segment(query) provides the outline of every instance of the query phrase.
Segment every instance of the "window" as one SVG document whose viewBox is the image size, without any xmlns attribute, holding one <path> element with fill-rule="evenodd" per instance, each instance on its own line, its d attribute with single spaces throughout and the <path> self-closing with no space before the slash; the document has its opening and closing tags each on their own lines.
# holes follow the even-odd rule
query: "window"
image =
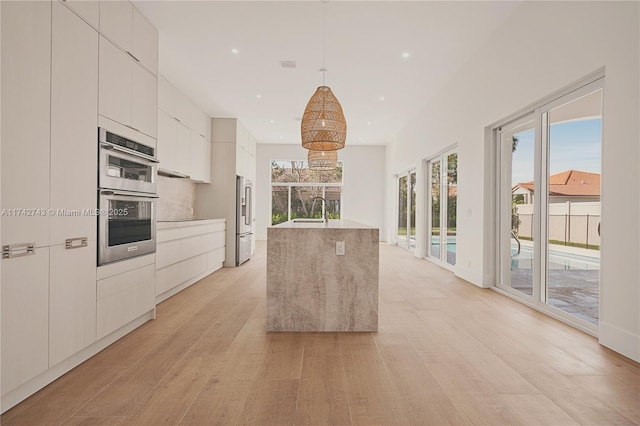
<svg viewBox="0 0 640 426">
<path fill-rule="evenodd" d="M 336 170 L 328 172 L 321 172 L 310 170 L 307 161 L 274 161 L 271 164 L 272 202 L 271 207 L 272 215 L 271 224 L 276 225 L 297 218 L 323 218 L 325 213 L 329 219 L 339 219 L 341 215 L 341 200 L 343 163 L 339 161 Z"/>
</svg>

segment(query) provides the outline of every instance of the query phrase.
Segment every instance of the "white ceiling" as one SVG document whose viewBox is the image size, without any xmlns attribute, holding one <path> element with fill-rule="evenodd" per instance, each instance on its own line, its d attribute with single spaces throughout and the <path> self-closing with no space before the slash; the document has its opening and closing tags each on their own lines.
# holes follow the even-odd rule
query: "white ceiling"
<svg viewBox="0 0 640 426">
<path fill-rule="evenodd" d="M 517 6 L 517 2 L 347 1 L 195 1 L 138 1 L 133 3 L 159 30 L 159 72 L 212 117 L 237 117 L 261 143 L 300 143 L 300 118 L 310 97 L 322 82 L 323 44 L 323 11 L 326 7 L 326 81 L 342 105 L 348 125 L 347 143 L 364 145 L 387 144 L 426 103 L 451 74 L 464 65 L 499 25 L 507 19 Z M 293 60 L 298 66 L 294 69 L 281 68 L 281 60 Z M 402 55 L 405 51 L 410 55 L 405 59 Z"/>
</svg>

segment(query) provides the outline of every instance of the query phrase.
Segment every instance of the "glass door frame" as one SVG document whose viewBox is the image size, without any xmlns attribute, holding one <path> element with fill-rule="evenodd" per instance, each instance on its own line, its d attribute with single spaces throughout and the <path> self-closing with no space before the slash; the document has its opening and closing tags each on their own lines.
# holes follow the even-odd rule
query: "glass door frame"
<svg viewBox="0 0 640 426">
<path fill-rule="evenodd" d="M 510 296 L 546 314 L 594 336 L 598 335 L 598 326 L 555 307 L 547 302 L 547 294 L 549 281 L 548 258 L 549 254 L 548 239 L 548 222 L 549 200 L 548 196 L 549 178 L 549 112 L 555 108 L 574 101 L 595 91 L 601 90 L 604 100 L 604 72 L 599 72 L 541 101 L 535 107 L 513 116 L 492 127 L 495 164 L 495 203 L 496 223 L 494 249 L 495 256 L 493 288 Z M 504 246 L 504 231 L 507 221 L 511 224 L 511 214 L 505 214 L 506 209 L 502 204 L 506 195 L 503 179 L 507 168 L 504 163 L 502 144 L 502 128 L 506 126 L 513 128 L 534 119 L 534 181 L 536 187 L 546 189 L 534 191 L 533 264 L 533 293 L 531 297 L 502 282 L 505 267 Z M 600 270 L 599 282 L 602 289 L 602 271 Z M 601 111 L 604 129 L 604 104 Z"/>
<path fill-rule="evenodd" d="M 456 264 L 451 264 L 447 262 L 448 242 L 448 187 L 448 159 L 451 154 L 458 154 L 457 144 L 446 148 L 436 155 L 425 160 L 423 168 L 424 170 L 425 192 L 424 192 L 426 225 L 424 234 L 425 248 L 425 259 L 432 261 L 450 270 L 454 270 Z M 432 234 L 433 225 L 432 220 L 432 171 L 432 166 L 434 162 L 440 162 L 439 181 L 439 205 L 439 227 L 440 231 L 439 250 L 439 257 L 431 256 Z"/>
<path fill-rule="evenodd" d="M 416 215 L 414 214 L 412 224 L 411 205 L 417 210 L 417 172 L 415 166 L 395 176 L 396 180 L 396 199 L 397 205 L 396 224 L 395 228 L 396 232 L 396 245 L 414 252 L 417 248 L 417 237 L 415 232 L 416 226 Z M 401 190 L 401 182 L 403 178 L 406 178 L 406 186 L 405 190 L 407 195 L 406 200 L 407 205 L 406 222 L 406 234 L 402 237 L 398 232 L 401 210 L 400 212 L 399 201 Z M 411 183 L 412 175 L 414 180 L 414 187 L 412 192 Z M 413 246 L 411 242 L 411 237 L 413 237 Z M 412 225 L 414 230 L 411 234 Z"/>
</svg>

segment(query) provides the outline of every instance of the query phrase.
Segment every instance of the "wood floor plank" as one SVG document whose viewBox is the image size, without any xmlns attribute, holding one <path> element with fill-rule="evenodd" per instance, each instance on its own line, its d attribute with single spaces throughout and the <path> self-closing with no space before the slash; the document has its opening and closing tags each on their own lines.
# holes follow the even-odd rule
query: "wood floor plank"
<svg viewBox="0 0 640 426">
<path fill-rule="evenodd" d="M 597 340 L 489 289 L 480 289 L 398 247 L 380 244 L 379 332 L 375 333 L 266 333 L 266 244 L 258 241 L 256 255 L 240 268 L 223 268 L 157 306 L 157 320 L 150 321 L 1 416 L 2 425 L 176 425 L 256 424 L 263 425 L 343 424 L 348 425 L 538 424 L 542 425 L 573 424 L 621 425 L 640 424 L 640 365 L 599 345 Z"/>
<path fill-rule="evenodd" d="M 399 396 L 395 393 L 395 389 L 373 336 L 364 334 L 359 336 L 354 340 L 350 334 L 340 334 L 340 341 L 341 352 L 344 365 L 351 417 L 354 424 L 408 424 L 408 420 Z"/>
<path fill-rule="evenodd" d="M 240 424 L 247 425 L 257 425 L 261 426 L 268 425 L 292 425 L 294 421 L 296 403 L 298 392 L 299 380 L 259 380 L 254 382 L 244 405 L 239 421 Z"/>
<path fill-rule="evenodd" d="M 252 380 L 235 380 L 227 378 L 212 377 L 201 391 L 180 422 L 179 425 L 218 425 L 222 426 L 236 424 L 241 415 L 248 396 L 252 387 L 255 382 Z"/>
<path fill-rule="evenodd" d="M 300 380 L 299 384 L 294 421 L 294 425 L 347 425 L 351 424 L 351 418 L 347 391 L 344 380 L 322 379 L 316 378 L 311 380 L 305 379 Z"/>
</svg>

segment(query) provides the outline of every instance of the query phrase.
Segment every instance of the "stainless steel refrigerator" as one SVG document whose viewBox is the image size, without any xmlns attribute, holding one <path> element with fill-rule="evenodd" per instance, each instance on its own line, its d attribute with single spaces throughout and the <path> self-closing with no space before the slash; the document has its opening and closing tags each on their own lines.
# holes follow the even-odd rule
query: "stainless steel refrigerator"
<svg viewBox="0 0 640 426">
<path fill-rule="evenodd" d="M 250 180 L 241 176 L 237 176 L 236 181 L 236 266 L 239 266 L 251 257 L 252 245 L 252 207 L 253 199 L 252 184 Z"/>
</svg>

